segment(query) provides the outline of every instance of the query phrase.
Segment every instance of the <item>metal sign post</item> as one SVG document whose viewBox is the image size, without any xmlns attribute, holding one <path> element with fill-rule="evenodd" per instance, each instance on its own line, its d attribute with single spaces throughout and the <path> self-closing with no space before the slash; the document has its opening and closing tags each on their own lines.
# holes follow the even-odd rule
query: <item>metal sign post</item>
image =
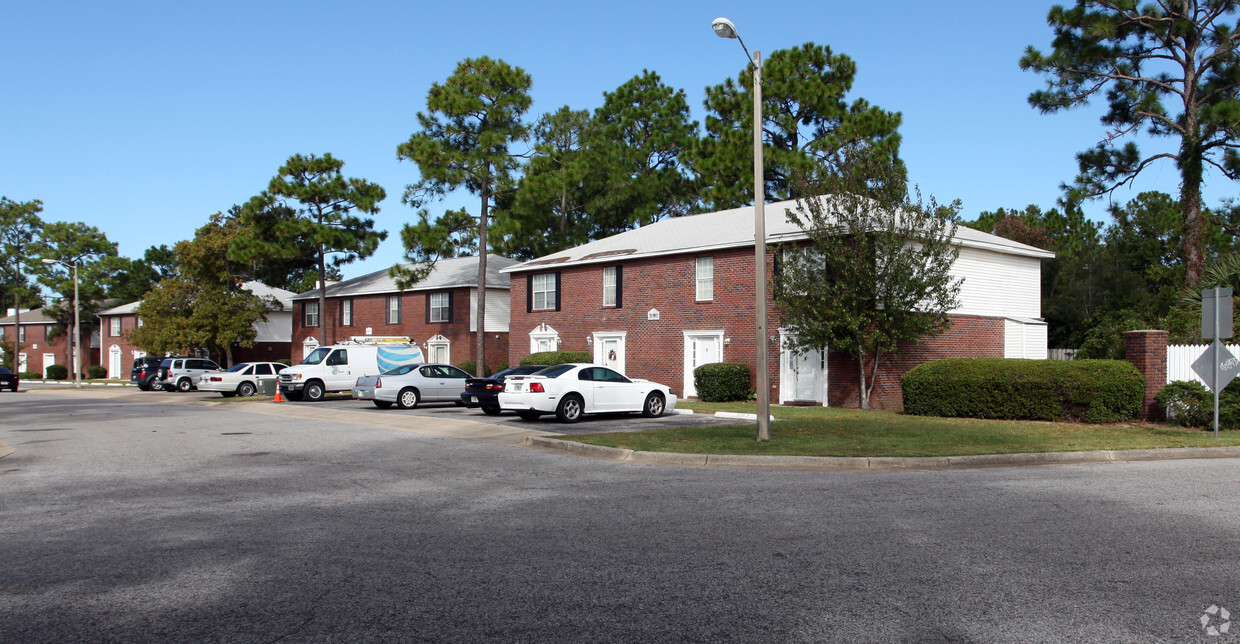
<svg viewBox="0 0 1240 644">
<path fill-rule="evenodd" d="M 1214 434 L 1217 439 L 1219 432 L 1219 398 L 1221 390 L 1235 377 L 1240 363 L 1222 343 L 1221 339 L 1233 337 L 1233 304 L 1231 288 L 1214 288 L 1202 290 L 1202 337 L 1207 340 L 1214 339 L 1209 348 L 1193 365 L 1194 371 L 1205 380 L 1214 394 Z"/>
</svg>

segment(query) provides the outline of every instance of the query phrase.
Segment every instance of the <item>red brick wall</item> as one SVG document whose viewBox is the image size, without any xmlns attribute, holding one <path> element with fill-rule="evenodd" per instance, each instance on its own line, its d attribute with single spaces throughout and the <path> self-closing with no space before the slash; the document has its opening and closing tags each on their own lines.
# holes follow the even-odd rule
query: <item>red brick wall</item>
<svg viewBox="0 0 1240 644">
<path fill-rule="evenodd" d="M 452 289 L 453 314 L 451 323 L 428 323 L 426 313 L 427 291 L 401 293 L 401 319 L 399 324 L 387 324 L 386 310 L 388 293 L 353 296 L 349 298 L 328 298 L 326 320 L 328 336 L 337 343 L 350 337 L 366 335 L 368 326 L 375 336 L 408 336 L 421 345 L 436 335 L 442 335 L 450 341 L 450 360 L 454 365 L 476 357 L 476 334 L 469 329 L 470 288 Z M 312 335 L 322 344 L 328 344 L 322 327 L 304 327 L 304 308 L 306 299 L 294 302 L 293 336 L 289 354 L 295 363 L 303 358 L 303 342 Z M 487 362 L 494 370 L 506 360 L 509 351 L 507 332 L 487 331 L 486 346 Z M 345 327 L 340 326 L 340 303 L 342 299 L 353 299 L 353 325 Z"/>
<path fill-rule="evenodd" d="M 27 369 L 45 375 L 46 366 L 43 360 L 43 354 L 52 354 L 56 357 L 54 364 L 63 365 L 68 368 L 71 380 L 73 363 L 69 345 L 69 334 L 63 332 L 50 339 L 48 337 L 55 325 L 47 322 L 31 323 L 22 322 L 21 327 L 26 330 L 26 340 L 22 343 L 21 352 L 27 354 Z M 80 364 L 84 378 L 89 365 L 98 364 L 98 354 L 90 349 L 90 336 L 86 334 L 79 350 L 81 358 Z M 6 324 L 3 345 L 6 352 L 11 352 L 17 333 L 13 324 Z"/>
<path fill-rule="evenodd" d="M 753 365 L 756 359 L 754 317 L 754 257 L 752 249 L 743 248 L 684 255 L 652 258 L 638 262 L 562 267 L 551 265 L 512 275 L 511 289 L 512 305 L 509 363 L 514 364 L 530 353 L 529 333 L 543 323 L 559 332 L 561 350 L 591 350 L 585 339 L 595 332 L 626 331 L 626 370 L 629 376 L 645 378 L 670 386 L 677 395 L 684 394 L 684 330 L 722 330 L 726 339 L 722 360 Z M 1004 348 L 1004 319 L 954 315 L 954 328 L 918 347 L 912 346 L 880 367 L 880 378 L 871 396 L 874 407 L 899 409 L 903 403 L 898 379 L 905 371 L 924 361 L 947 357 L 1003 357 Z M 835 406 L 857 406 L 857 363 L 851 356 L 828 353 L 828 404 Z M 527 311 L 527 275 L 557 271 L 561 273 L 561 311 Z M 767 326 L 770 363 L 771 400 L 778 400 L 779 382 L 778 308 L 768 299 L 769 318 Z M 714 257 L 714 300 L 695 302 L 695 258 L 701 256 Z M 602 268 L 611 265 L 622 265 L 622 308 L 602 306 Z M 648 310 L 659 309 L 659 321 L 647 320 Z"/>
<path fill-rule="evenodd" d="M 1169 332 L 1160 330 L 1138 330 L 1125 333 L 1126 359 L 1135 366 L 1145 379 L 1145 387 L 1142 417 L 1147 420 L 1157 420 L 1161 418 L 1162 411 L 1155 402 L 1154 397 L 1167 385 L 1167 347 Z"/>
<path fill-rule="evenodd" d="M 105 315 L 101 316 L 100 339 L 100 346 L 93 354 L 94 363 L 109 368 L 109 354 L 112 346 L 116 344 L 121 350 L 121 373 L 108 376 L 128 380 L 133 363 L 134 353 L 138 349 L 130 340 L 129 335 L 137 326 L 137 316 L 131 313 L 117 316 Z M 256 342 L 253 348 L 233 347 L 233 364 L 250 361 L 277 361 L 288 358 L 292 349 L 290 343 L 270 342 Z M 110 318 L 121 317 L 121 337 L 111 336 Z M 211 358 L 224 367 L 228 366 L 225 355 L 212 355 Z M 182 355 L 189 353 L 191 348 L 186 348 L 175 353 Z"/>
</svg>

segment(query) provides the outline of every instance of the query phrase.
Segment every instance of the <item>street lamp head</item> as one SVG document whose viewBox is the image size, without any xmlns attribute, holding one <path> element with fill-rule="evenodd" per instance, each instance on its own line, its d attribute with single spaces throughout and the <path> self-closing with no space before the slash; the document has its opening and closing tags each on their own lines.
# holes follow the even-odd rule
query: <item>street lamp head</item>
<svg viewBox="0 0 1240 644">
<path fill-rule="evenodd" d="M 44 258 L 40 261 L 45 264 L 51 265 L 61 263 L 57 260 L 48 258 Z"/>
<path fill-rule="evenodd" d="M 738 33 L 733 23 L 728 18 L 720 17 L 713 20 L 712 27 L 716 34 L 721 38 L 734 39 L 738 39 Z"/>
</svg>

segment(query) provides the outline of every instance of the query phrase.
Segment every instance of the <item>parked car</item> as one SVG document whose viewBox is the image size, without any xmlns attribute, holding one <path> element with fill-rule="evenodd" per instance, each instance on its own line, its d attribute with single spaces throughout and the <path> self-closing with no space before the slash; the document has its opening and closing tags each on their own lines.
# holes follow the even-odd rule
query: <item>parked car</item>
<svg viewBox="0 0 1240 644">
<path fill-rule="evenodd" d="M 164 358 L 159 356 L 146 356 L 144 357 L 135 358 L 130 376 L 130 382 L 137 385 L 140 390 L 146 391 L 156 387 L 155 383 L 157 379 L 159 368 Z"/>
<path fill-rule="evenodd" d="M 351 391 L 352 397 L 357 400 L 366 400 L 375 401 L 374 391 L 380 377 L 404 375 L 418 366 L 417 364 L 404 364 L 396 367 L 377 375 L 364 375 L 357 378 Z M 390 402 L 381 403 L 375 402 L 376 407 L 387 408 L 391 406 Z"/>
<path fill-rule="evenodd" d="M 266 381 L 276 381 L 278 374 L 287 366 L 281 363 L 265 362 L 248 362 L 235 365 L 224 372 L 209 372 L 199 376 L 196 386 L 199 391 L 210 391 L 219 392 L 224 397 L 240 396 L 245 397 L 253 396 L 259 389 L 259 383 Z"/>
<path fill-rule="evenodd" d="M 640 412 L 647 417 L 657 417 L 674 408 L 677 401 L 669 387 L 642 379 L 631 379 L 607 367 L 590 364 L 575 363 L 552 366 L 533 374 L 507 377 L 504 390 L 498 396 L 501 409 L 516 411 L 523 420 L 534 421 L 543 414 L 554 413 L 561 422 L 570 423 L 578 421 L 585 414 L 620 412 Z"/>
<path fill-rule="evenodd" d="M 501 413 L 497 395 L 504 390 L 505 377 L 516 375 L 527 375 L 545 369 L 548 365 L 531 365 L 513 367 L 498 372 L 487 378 L 470 377 L 465 380 L 465 391 L 461 393 L 461 401 L 468 407 L 481 407 L 482 411 L 489 415 L 497 415 Z"/>
<path fill-rule="evenodd" d="M 166 358 L 161 362 L 157 377 L 156 385 L 161 387 L 166 391 L 179 391 L 183 392 L 195 389 L 195 383 L 203 373 L 222 370 L 213 360 L 202 358 Z"/>
<path fill-rule="evenodd" d="M 0 388 L 7 388 L 13 392 L 17 392 L 19 384 L 19 376 L 7 368 L 0 367 Z"/>
<path fill-rule="evenodd" d="M 373 403 L 380 408 L 388 408 L 394 404 L 404 409 L 416 408 L 420 402 L 453 402 L 461 406 L 460 393 L 464 387 L 464 383 L 469 374 L 455 366 L 444 364 L 404 365 L 374 379 Z"/>
</svg>

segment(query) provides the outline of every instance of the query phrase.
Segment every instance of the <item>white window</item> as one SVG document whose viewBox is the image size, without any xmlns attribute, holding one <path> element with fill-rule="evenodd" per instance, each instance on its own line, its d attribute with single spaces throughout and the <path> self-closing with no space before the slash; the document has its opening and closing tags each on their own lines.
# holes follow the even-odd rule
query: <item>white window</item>
<svg viewBox="0 0 1240 644">
<path fill-rule="evenodd" d="M 353 299 L 345 299 L 340 301 L 340 322 L 341 326 L 353 326 Z"/>
<path fill-rule="evenodd" d="M 121 334 L 121 319 L 118 317 L 113 317 L 109 319 L 109 335 L 112 337 L 119 337 Z"/>
<path fill-rule="evenodd" d="M 603 306 L 616 306 L 617 302 L 617 267 L 612 266 L 603 268 Z"/>
<path fill-rule="evenodd" d="M 306 302 L 304 305 L 304 327 L 315 327 L 319 326 L 319 306 L 318 302 Z"/>
<path fill-rule="evenodd" d="M 534 275 L 532 281 L 532 310 L 552 310 L 556 309 L 556 300 L 557 296 L 556 287 L 556 274 L 546 274 Z"/>
<path fill-rule="evenodd" d="M 429 322 L 450 322 L 450 310 L 451 302 L 449 293 L 433 293 L 429 295 Z"/>
<path fill-rule="evenodd" d="M 713 300 L 713 286 L 714 282 L 713 273 L 713 257 L 701 257 L 696 259 L 696 300 L 700 301 L 709 300 Z"/>
<path fill-rule="evenodd" d="M 387 296 L 387 305 L 386 324 L 399 324 L 401 320 L 401 300 L 399 295 Z"/>
<path fill-rule="evenodd" d="M 26 327 L 19 327 L 19 342 L 23 343 L 26 342 Z"/>
<path fill-rule="evenodd" d="M 450 364 L 450 340 L 442 335 L 437 335 L 427 340 L 427 349 L 429 360 L 431 363 Z"/>
<path fill-rule="evenodd" d="M 144 326 L 144 322 L 141 318 L 137 318 L 136 321 L 136 327 L 140 327 Z"/>
</svg>

